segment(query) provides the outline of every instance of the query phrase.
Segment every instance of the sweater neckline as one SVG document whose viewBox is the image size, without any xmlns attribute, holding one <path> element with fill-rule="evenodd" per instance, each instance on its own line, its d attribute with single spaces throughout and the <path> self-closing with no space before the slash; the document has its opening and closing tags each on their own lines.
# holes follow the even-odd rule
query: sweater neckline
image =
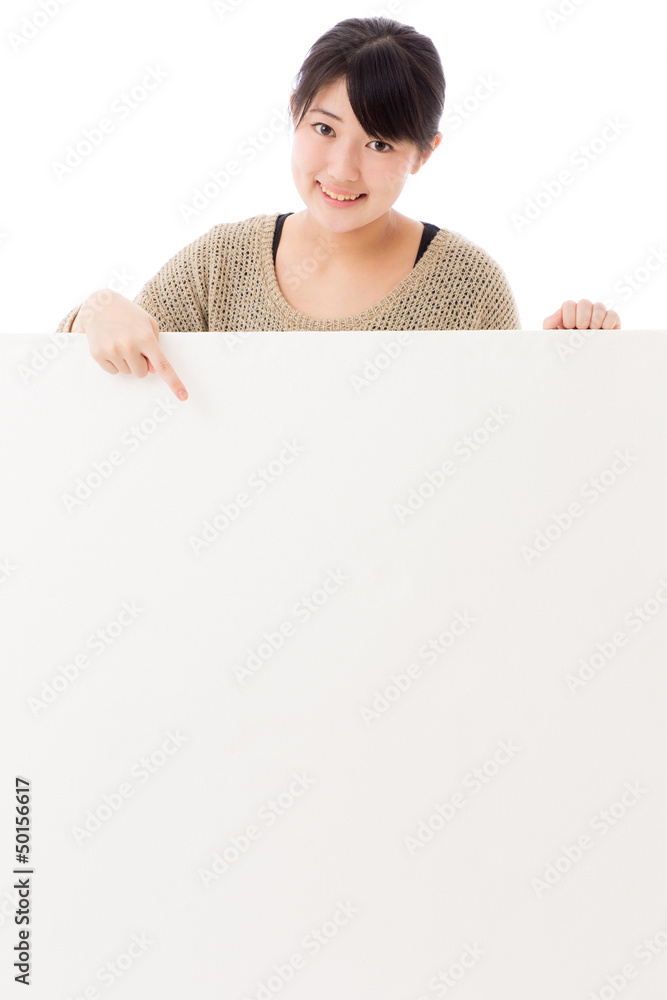
<svg viewBox="0 0 667 1000">
<path fill-rule="evenodd" d="M 263 217 L 259 233 L 261 265 L 265 284 L 275 307 L 286 317 L 299 324 L 300 328 L 320 329 L 324 330 L 346 326 L 352 329 L 365 327 L 373 317 L 382 313 L 397 300 L 421 284 L 424 270 L 429 266 L 433 255 L 442 249 L 442 244 L 449 236 L 449 230 L 440 228 L 431 241 L 419 261 L 399 283 L 380 299 L 359 313 L 332 319 L 316 319 L 294 308 L 284 297 L 278 284 L 273 259 L 273 240 L 277 218 L 281 213 L 277 212 Z"/>
</svg>

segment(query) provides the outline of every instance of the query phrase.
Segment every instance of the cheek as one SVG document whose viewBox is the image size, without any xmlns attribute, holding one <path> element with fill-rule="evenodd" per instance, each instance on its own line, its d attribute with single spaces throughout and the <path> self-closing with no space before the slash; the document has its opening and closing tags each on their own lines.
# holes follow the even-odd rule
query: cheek
<svg viewBox="0 0 667 1000">
<path fill-rule="evenodd" d="M 407 158 L 392 156 L 383 162 L 367 162 L 364 168 L 364 176 L 368 179 L 368 183 L 373 185 L 378 191 L 385 190 L 390 193 L 403 186 L 409 171 Z"/>
<path fill-rule="evenodd" d="M 383 191 L 392 196 L 396 189 L 401 187 L 402 183 L 402 176 L 395 166 L 386 166 L 381 170 L 376 170 L 372 173 L 368 175 L 369 182 L 378 192 Z"/>
<path fill-rule="evenodd" d="M 307 134 L 297 133 L 294 138 L 292 152 L 292 162 L 293 166 L 297 171 L 304 172 L 308 171 L 317 157 L 317 150 Z"/>
<path fill-rule="evenodd" d="M 399 160 L 395 160 L 388 171 L 391 187 L 400 187 L 404 185 L 409 172 L 409 163 L 406 158 Z"/>
</svg>

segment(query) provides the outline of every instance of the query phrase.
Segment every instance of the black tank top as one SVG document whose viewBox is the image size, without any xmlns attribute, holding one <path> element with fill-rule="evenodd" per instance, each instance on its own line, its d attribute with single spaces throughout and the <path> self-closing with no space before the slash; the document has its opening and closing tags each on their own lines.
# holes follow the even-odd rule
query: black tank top
<svg viewBox="0 0 667 1000">
<path fill-rule="evenodd" d="M 413 266 L 416 265 L 428 247 L 433 238 L 440 229 L 436 225 L 422 222 L 423 227 L 424 227 L 417 255 Z M 293 213 L 291 212 L 282 214 L 277 217 L 274 234 L 273 245 L 273 260 L 275 266 L 277 251 L 285 218 Z"/>
</svg>

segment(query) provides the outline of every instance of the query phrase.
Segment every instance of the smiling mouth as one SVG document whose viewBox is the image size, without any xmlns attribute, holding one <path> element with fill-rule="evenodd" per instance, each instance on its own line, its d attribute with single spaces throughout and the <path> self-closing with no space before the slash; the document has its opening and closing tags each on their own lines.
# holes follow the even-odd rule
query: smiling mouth
<svg viewBox="0 0 667 1000">
<path fill-rule="evenodd" d="M 336 194 L 317 181 L 316 183 L 319 185 L 323 193 L 332 200 L 347 202 L 357 201 L 366 196 L 365 192 L 354 196 L 346 195 L 345 196 Z"/>
</svg>

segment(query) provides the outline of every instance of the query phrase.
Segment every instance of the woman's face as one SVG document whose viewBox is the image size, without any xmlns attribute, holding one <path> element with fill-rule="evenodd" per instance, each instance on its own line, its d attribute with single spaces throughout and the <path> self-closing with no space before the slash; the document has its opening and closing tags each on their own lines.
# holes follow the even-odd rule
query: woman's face
<svg viewBox="0 0 667 1000">
<path fill-rule="evenodd" d="M 292 154 L 292 174 L 299 194 L 314 218 L 326 228 L 341 232 L 366 225 L 386 213 L 398 198 L 410 174 L 417 172 L 430 154 L 423 158 L 413 143 L 387 143 L 369 138 L 354 115 L 347 96 L 345 78 L 341 79 L 318 93 L 294 134 Z M 325 198 L 321 185 L 338 194 L 364 194 L 357 201 L 333 202 Z"/>
</svg>

